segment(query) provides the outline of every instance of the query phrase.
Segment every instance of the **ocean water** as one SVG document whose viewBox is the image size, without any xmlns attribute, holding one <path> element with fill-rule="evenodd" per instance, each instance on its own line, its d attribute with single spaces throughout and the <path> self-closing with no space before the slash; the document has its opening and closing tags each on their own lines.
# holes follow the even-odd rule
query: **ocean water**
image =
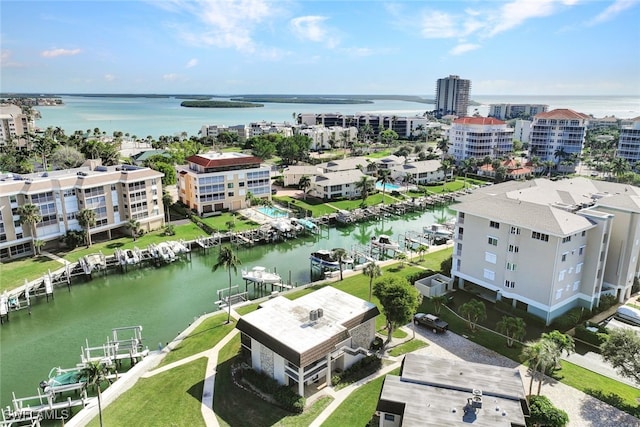
<svg viewBox="0 0 640 427">
<path fill-rule="evenodd" d="M 434 109 L 435 105 L 403 101 L 375 101 L 371 104 L 307 104 L 265 103 L 264 107 L 215 109 L 180 107 L 182 100 L 171 97 L 160 98 L 87 97 L 79 96 L 62 96 L 64 106 L 38 107 L 42 117 L 36 124 L 39 128 L 60 127 L 69 135 L 77 130 L 92 130 L 97 127 L 111 135 L 115 130 L 142 138 L 149 136 L 156 138 L 162 135 L 175 135 L 183 132 L 195 136 L 203 125 L 235 125 L 261 121 L 274 122 L 293 122 L 293 113 L 338 113 L 345 114 L 368 113 L 381 113 L 399 116 L 419 115 Z M 469 108 L 470 115 L 477 111 L 480 115 L 487 116 L 490 103 L 515 103 L 548 104 L 550 109 L 567 108 L 597 117 L 614 115 L 619 118 L 632 118 L 640 116 L 640 98 L 631 96 L 519 96 L 488 95 L 471 97 L 480 104 Z"/>
</svg>

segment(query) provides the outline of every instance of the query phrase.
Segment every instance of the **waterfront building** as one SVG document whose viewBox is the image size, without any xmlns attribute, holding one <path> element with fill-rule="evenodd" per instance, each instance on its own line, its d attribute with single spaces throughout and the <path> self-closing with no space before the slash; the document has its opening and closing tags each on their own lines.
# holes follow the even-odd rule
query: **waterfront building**
<svg viewBox="0 0 640 427">
<path fill-rule="evenodd" d="M 617 156 L 621 157 L 627 160 L 632 164 L 640 161 L 640 117 L 636 117 L 629 125 L 622 126 L 620 129 L 619 140 L 617 150 Z"/>
<path fill-rule="evenodd" d="M 192 156 L 186 159 L 189 165 L 178 167 L 178 199 L 201 216 L 205 216 L 228 211 L 234 211 L 247 207 L 247 196 L 249 192 L 255 197 L 271 199 L 270 167 L 262 164 L 262 160 L 257 157 L 241 153 L 233 152 L 226 153 L 211 152 Z"/>
<path fill-rule="evenodd" d="M 448 152 L 458 161 L 464 160 L 470 158 L 482 159 L 487 156 L 493 158 L 497 158 L 505 155 L 513 151 L 513 136 L 514 130 L 508 127 L 504 121 L 489 117 L 465 117 L 455 119 L 449 129 L 448 134 L 450 145 Z"/>
<path fill-rule="evenodd" d="M 459 117 L 466 117 L 469 104 L 469 96 L 471 88 L 471 81 L 463 79 L 456 75 L 450 75 L 449 77 L 438 79 L 436 86 L 435 107 L 436 113 L 438 117 L 449 115 L 455 115 Z"/>
<path fill-rule="evenodd" d="M 575 163 L 570 166 L 561 165 L 562 161 L 581 154 L 585 139 L 589 116 L 569 109 L 556 109 L 545 113 L 541 113 L 535 116 L 533 121 L 529 149 L 531 156 L 538 156 L 541 162 L 550 161 L 556 162 L 556 169 L 566 172 L 573 172 L 575 168 Z"/>
<path fill-rule="evenodd" d="M 282 171 L 283 179 L 283 183 L 285 187 L 296 186 L 299 184 L 300 180 L 303 176 L 307 176 L 311 178 L 321 173 L 321 169 L 317 166 L 295 165 L 291 165 Z"/>
<path fill-rule="evenodd" d="M 590 116 L 588 124 L 588 129 L 607 128 L 619 128 L 621 121 L 614 116 L 606 116 L 602 118 L 597 118 Z"/>
<path fill-rule="evenodd" d="M 279 134 L 285 137 L 289 137 L 293 136 L 293 127 L 288 123 L 278 123 L 262 121 L 260 122 L 253 122 L 249 124 L 249 129 L 248 131 L 249 137 L 253 137 L 263 135 L 275 134 Z"/>
<path fill-rule="evenodd" d="M 162 202 L 162 186 L 161 179 L 163 174 L 152 169 L 129 165 L 108 166 L 93 166 L 23 175 L 7 174 L 0 175 L 0 259 L 5 260 L 33 254 L 33 242 L 38 239 L 46 244 L 56 244 L 70 230 L 81 231 L 77 215 L 84 209 L 92 209 L 96 215 L 96 225 L 90 229 L 90 235 L 105 234 L 107 239 L 111 239 L 114 230 L 130 233 L 126 226 L 129 220 L 139 221 L 141 230 L 149 231 L 164 226 L 164 210 Z M 32 203 L 38 207 L 41 220 L 35 226 L 35 236 L 32 232 L 32 227 L 20 223 L 19 207 Z"/>
<path fill-rule="evenodd" d="M 311 186 L 308 193 L 320 199 L 327 200 L 346 198 L 355 198 L 360 197 L 360 190 L 356 187 L 356 183 L 360 181 L 362 176 L 366 176 L 363 172 L 358 169 L 344 171 L 324 173 L 312 177 L 311 182 Z"/>
<path fill-rule="evenodd" d="M 540 113 L 548 112 L 548 105 L 540 104 L 490 104 L 488 116 L 502 120 L 506 120 L 514 118 L 527 118 L 532 117 Z"/>
<path fill-rule="evenodd" d="M 530 143 L 530 138 L 532 125 L 533 121 L 519 119 L 515 121 L 514 133 L 513 136 L 513 140 L 518 140 L 523 143 Z"/>
<path fill-rule="evenodd" d="M 346 115 L 338 113 L 302 113 L 297 115 L 297 122 L 303 125 L 310 126 L 319 125 L 325 127 L 336 127 L 361 129 L 364 125 L 369 125 L 373 133 L 369 136 L 376 139 L 382 131 L 386 129 L 391 129 L 395 131 L 400 138 L 409 138 L 418 137 L 420 128 L 425 129 L 431 125 L 428 118 L 421 116 L 397 116 L 386 114 L 358 114 Z"/>
<path fill-rule="evenodd" d="M 404 356 L 400 375 L 386 375 L 379 398 L 376 409 L 380 416 L 379 427 L 430 427 L 475 425 L 480 426 L 524 427 L 529 413 L 522 378 L 518 369 L 435 357 L 430 355 L 421 355 L 409 353 Z"/>
<path fill-rule="evenodd" d="M 296 385 L 298 394 L 304 397 L 304 386 L 325 378 L 327 385 L 331 385 L 331 374 L 336 370 L 343 371 L 368 354 L 368 350 L 375 337 L 375 318 L 380 313 L 376 305 L 329 286 L 323 288 L 295 300 L 290 300 L 281 296 L 261 303 L 259 309 L 243 316 L 239 319 L 236 327 L 241 331 L 241 343 L 243 353 L 250 357 L 252 369 L 262 372 L 284 385 Z"/>
<path fill-rule="evenodd" d="M 332 147 L 349 147 L 349 145 L 357 140 L 358 130 L 356 127 L 352 126 L 348 127 L 336 126 L 332 126 L 326 127 L 322 125 L 305 125 L 295 129 L 296 133 L 309 137 L 312 142 L 310 150 L 315 151 L 334 148 Z"/>
<path fill-rule="evenodd" d="M 365 157 L 361 156 L 355 157 L 348 157 L 344 159 L 340 159 L 332 160 L 328 162 L 317 165 L 324 172 L 338 172 L 348 170 L 361 169 L 366 169 L 367 164 L 371 162 L 371 160 Z"/>
<path fill-rule="evenodd" d="M 407 176 L 411 177 L 410 182 L 421 185 L 426 185 L 452 179 L 453 175 L 453 171 L 450 169 L 445 175 L 445 171 L 441 168 L 442 165 L 440 160 L 427 160 L 421 161 L 408 162 L 392 166 L 391 168 L 392 172 L 391 176 L 396 182 L 401 183 L 403 182 L 408 184 L 407 180 Z"/>
<path fill-rule="evenodd" d="M 198 133 L 203 137 L 211 137 L 215 139 L 222 133 L 226 132 L 238 135 L 239 140 L 243 141 L 247 139 L 251 136 L 251 131 L 249 127 L 245 125 L 235 125 L 231 126 L 219 125 L 203 125 Z"/>
<path fill-rule="evenodd" d="M 0 146 L 5 145 L 10 141 L 14 140 L 18 147 L 27 147 L 28 138 L 28 134 L 34 131 L 35 125 L 31 117 L 23 113 L 20 106 L 12 104 L 0 104 Z"/>
<path fill-rule="evenodd" d="M 459 286 L 467 286 L 475 289 L 489 300 L 501 300 L 541 318 L 548 324 L 574 307 L 595 308 L 604 294 L 614 295 L 620 303 L 629 298 L 634 278 L 638 276 L 640 241 L 640 189 L 634 186 L 580 178 L 557 180 L 538 179 L 525 181 L 512 181 L 478 189 L 474 193 L 461 198 L 461 203 L 451 206 L 458 213 L 454 239 L 452 275 L 458 279 Z"/>
</svg>

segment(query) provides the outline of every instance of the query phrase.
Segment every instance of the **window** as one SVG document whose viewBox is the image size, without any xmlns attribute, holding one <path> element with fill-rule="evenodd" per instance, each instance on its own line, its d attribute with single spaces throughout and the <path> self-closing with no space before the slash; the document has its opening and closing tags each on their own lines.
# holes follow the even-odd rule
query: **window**
<svg viewBox="0 0 640 427">
<path fill-rule="evenodd" d="M 385 421 L 395 421 L 395 416 L 392 414 L 385 413 L 384 417 Z"/>
<path fill-rule="evenodd" d="M 563 270 L 559 272 L 558 280 L 560 281 L 564 280 L 566 272 L 566 270 Z"/>
<path fill-rule="evenodd" d="M 494 264 L 496 263 L 496 254 L 491 253 L 489 252 L 485 252 L 485 261 Z"/>
<path fill-rule="evenodd" d="M 564 262 L 567 260 L 568 252 L 564 252 L 566 253 L 563 253 L 561 257 L 561 261 Z"/>
<path fill-rule="evenodd" d="M 579 255 L 583 255 L 585 246 L 581 246 L 579 249 Z"/>
<path fill-rule="evenodd" d="M 498 239 L 494 237 L 490 237 L 489 235 L 488 240 L 488 244 L 495 246 L 497 246 L 498 242 Z"/>
<path fill-rule="evenodd" d="M 580 281 L 575 281 L 577 282 L 574 282 L 573 286 L 573 290 L 574 292 L 578 290 L 580 286 Z"/>
<path fill-rule="evenodd" d="M 548 242 L 549 238 L 549 235 L 538 232 L 532 232 L 532 238 L 546 242 Z"/>
<path fill-rule="evenodd" d="M 505 280 L 504 286 L 507 288 L 511 288 L 511 289 L 515 288 L 515 281 L 513 281 Z"/>
<path fill-rule="evenodd" d="M 562 296 L 562 289 L 560 289 L 556 291 L 556 300 L 560 299 Z"/>
<path fill-rule="evenodd" d="M 514 234 L 519 235 L 520 233 L 520 229 L 517 227 L 512 226 L 510 229 L 510 234 Z"/>
<path fill-rule="evenodd" d="M 490 221 L 490 227 L 492 228 L 499 229 L 500 225 L 499 223 L 494 221 Z"/>
<path fill-rule="evenodd" d="M 517 267 L 517 265 L 515 263 L 507 262 L 506 266 L 506 270 L 511 271 L 516 271 Z"/>
<path fill-rule="evenodd" d="M 227 195 L 227 197 L 234 197 L 234 192 L 228 192 Z"/>
<path fill-rule="evenodd" d="M 576 272 L 576 274 L 581 272 L 581 271 L 583 264 L 584 263 L 580 263 L 578 264 L 577 264 L 575 272 Z"/>
<path fill-rule="evenodd" d="M 228 189 L 230 189 L 234 188 L 234 184 L 232 183 L 228 183 L 227 186 Z"/>
<path fill-rule="evenodd" d="M 586 231 L 582 231 L 581 236 L 584 237 L 586 236 Z"/>
<path fill-rule="evenodd" d="M 562 243 L 566 243 L 571 241 L 571 236 L 565 236 L 567 237 L 563 237 L 562 242 Z"/>
<path fill-rule="evenodd" d="M 484 275 L 483 273 L 484 278 L 491 280 L 494 280 L 495 278 L 495 272 L 491 270 L 487 269 L 484 269 Z"/>
<path fill-rule="evenodd" d="M 510 252 L 514 253 L 518 253 L 519 251 L 519 247 L 514 245 L 509 245 L 508 250 Z"/>
</svg>

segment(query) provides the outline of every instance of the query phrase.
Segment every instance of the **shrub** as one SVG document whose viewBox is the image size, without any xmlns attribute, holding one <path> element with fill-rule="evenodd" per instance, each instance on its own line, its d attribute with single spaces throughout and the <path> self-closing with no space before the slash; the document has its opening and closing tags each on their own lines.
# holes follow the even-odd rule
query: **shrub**
<svg viewBox="0 0 640 427">
<path fill-rule="evenodd" d="M 527 426 L 538 425 L 543 425 L 549 427 L 563 427 L 569 422 L 569 418 L 566 412 L 554 406 L 548 398 L 544 396 L 529 396 L 530 412 L 530 416 L 527 422 Z"/>
<path fill-rule="evenodd" d="M 359 360 L 343 372 L 334 376 L 332 379 L 334 387 L 338 386 L 343 387 L 361 379 L 379 370 L 382 365 L 382 360 L 376 355 L 371 355 Z M 334 381 L 335 378 L 339 381 Z"/>
<path fill-rule="evenodd" d="M 598 307 L 601 312 L 606 310 L 610 308 L 617 303 L 617 300 L 615 296 L 611 295 L 605 295 L 600 298 L 599 306 Z"/>
<path fill-rule="evenodd" d="M 276 380 L 261 372 L 249 368 L 242 370 L 243 378 L 264 393 L 271 395 L 278 405 L 289 411 L 296 413 L 302 413 L 304 409 L 306 402 L 305 398 L 299 395 L 289 387 L 284 385 L 280 385 Z"/>
<path fill-rule="evenodd" d="M 429 270 L 422 270 L 414 274 L 410 275 L 407 277 L 407 281 L 412 284 L 416 284 L 414 283 L 419 280 L 432 275 L 436 273 L 432 270 L 428 269 Z"/>
<path fill-rule="evenodd" d="M 636 277 L 635 276 L 634 281 L 631 289 L 631 293 L 634 294 L 640 292 L 640 280 Z"/>
<path fill-rule="evenodd" d="M 382 338 L 377 336 L 376 336 L 372 343 L 370 347 L 370 349 L 376 351 L 382 348 L 384 342 Z"/>
<path fill-rule="evenodd" d="M 577 325 L 575 328 L 575 337 L 581 340 L 598 347 L 602 344 L 605 340 L 602 334 L 606 333 L 606 329 L 598 327 L 598 332 L 593 332 L 589 330 L 583 325 Z"/>
</svg>

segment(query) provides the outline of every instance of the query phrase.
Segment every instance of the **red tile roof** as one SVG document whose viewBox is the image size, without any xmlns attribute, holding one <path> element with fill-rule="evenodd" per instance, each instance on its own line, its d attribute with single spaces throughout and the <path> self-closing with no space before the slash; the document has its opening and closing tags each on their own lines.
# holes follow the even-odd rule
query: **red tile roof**
<svg viewBox="0 0 640 427">
<path fill-rule="evenodd" d="M 209 159 L 198 155 L 194 155 L 186 159 L 188 162 L 197 164 L 206 168 L 218 167 L 222 167 L 236 165 L 241 165 L 260 164 L 262 160 L 258 157 L 254 156 L 240 157 L 229 158 L 213 159 Z"/>
<path fill-rule="evenodd" d="M 498 125 L 505 124 L 505 122 L 495 118 L 489 117 L 466 117 L 462 118 L 456 119 L 452 123 L 459 124 L 482 125 Z"/>
<path fill-rule="evenodd" d="M 554 110 L 537 114 L 534 118 L 557 119 L 588 119 L 590 118 L 587 114 L 579 113 L 570 109 L 554 109 Z"/>
</svg>

